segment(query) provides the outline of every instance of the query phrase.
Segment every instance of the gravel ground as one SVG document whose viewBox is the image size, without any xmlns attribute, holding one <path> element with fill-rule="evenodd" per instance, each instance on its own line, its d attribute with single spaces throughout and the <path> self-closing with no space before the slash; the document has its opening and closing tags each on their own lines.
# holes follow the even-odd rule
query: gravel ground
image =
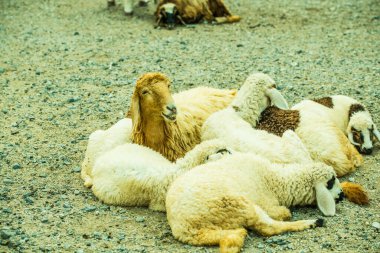
<svg viewBox="0 0 380 253">
<path fill-rule="evenodd" d="M 380 2 L 375 0 L 319 1 L 286 0 L 282 1 L 225 0 L 233 13 L 243 17 L 240 23 L 217 26 L 206 24 L 178 28 L 174 30 L 154 29 L 153 4 L 146 8 L 136 8 L 134 17 L 125 17 L 120 5 L 108 11 L 105 0 L 68 0 L 64 1 L 0 0 L 0 252 L 218 252 L 217 247 L 196 247 L 179 243 L 172 236 L 164 214 L 141 208 L 110 207 L 99 202 L 88 189 L 83 187 L 79 172 L 89 134 L 97 129 L 108 127 L 120 119 L 128 109 L 135 81 L 138 76 L 149 71 L 160 71 L 172 78 L 174 92 L 201 85 L 237 88 L 252 70 L 262 71 L 273 76 L 291 104 L 295 103 L 306 97 L 317 97 L 334 94 L 343 94 L 356 97 L 369 107 L 376 123 L 380 126 L 379 52 L 380 46 Z M 371 205 L 363 207 L 345 201 L 338 205 L 337 216 L 327 219 L 327 225 L 322 228 L 264 238 L 250 231 L 242 252 L 380 252 L 379 228 L 374 227 L 380 220 L 380 152 L 378 143 L 374 154 L 365 158 L 365 164 L 354 173 L 346 177 L 364 185 L 370 194 Z M 321 213 L 315 208 L 293 208 L 294 219 L 321 217 Z"/>
</svg>

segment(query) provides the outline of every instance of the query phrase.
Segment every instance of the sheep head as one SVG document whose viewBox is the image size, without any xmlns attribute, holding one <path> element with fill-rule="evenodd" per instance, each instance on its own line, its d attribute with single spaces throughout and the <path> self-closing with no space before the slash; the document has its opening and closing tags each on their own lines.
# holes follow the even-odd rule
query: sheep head
<svg viewBox="0 0 380 253">
<path fill-rule="evenodd" d="M 380 140 L 380 134 L 376 126 L 373 122 L 370 114 L 363 106 L 359 105 L 352 105 L 350 110 L 349 117 L 349 121 L 348 125 L 347 130 L 348 137 L 351 143 L 357 148 L 360 153 L 365 154 L 371 154 L 373 150 L 373 143 L 375 139 Z M 354 113 L 352 108 L 356 108 L 356 111 Z"/>
<path fill-rule="evenodd" d="M 317 181 L 314 187 L 315 188 L 317 205 L 321 212 L 326 216 L 335 216 L 336 208 L 335 204 L 344 199 L 344 195 L 340 183 L 331 167 L 327 170 L 330 171 L 327 179 L 325 175 L 323 179 Z M 326 165 L 320 165 L 323 166 L 328 166 Z"/>
<path fill-rule="evenodd" d="M 132 98 L 132 102 L 131 111 L 132 121 L 134 126 L 140 125 L 142 121 L 147 120 L 153 121 L 160 120 L 164 120 L 169 122 L 173 122 L 176 120 L 177 110 L 170 92 L 170 82 L 168 78 L 164 75 L 160 73 L 146 73 L 138 79 Z"/>
<path fill-rule="evenodd" d="M 156 12 L 157 19 L 156 24 L 156 26 L 160 26 L 161 24 L 165 24 L 165 25 L 169 30 L 174 29 L 176 23 L 180 22 L 184 23 L 182 19 L 179 14 L 177 6 L 173 3 L 168 2 L 160 6 L 159 6 Z"/>
<path fill-rule="evenodd" d="M 262 73 L 254 73 L 249 76 L 239 90 L 234 100 L 231 105 L 234 109 L 243 119 L 247 121 L 254 126 L 259 119 L 260 114 L 268 107 L 271 105 L 275 105 L 277 107 L 281 109 L 290 109 L 285 99 L 282 95 L 276 88 L 275 83 L 273 79 L 267 75 Z M 254 111 L 257 115 L 252 115 Z"/>
</svg>

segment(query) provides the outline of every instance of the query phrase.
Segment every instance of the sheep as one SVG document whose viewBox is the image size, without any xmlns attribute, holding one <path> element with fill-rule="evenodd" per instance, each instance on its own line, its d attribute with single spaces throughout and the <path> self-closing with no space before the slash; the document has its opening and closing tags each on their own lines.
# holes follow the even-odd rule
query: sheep
<svg viewBox="0 0 380 253">
<path fill-rule="evenodd" d="M 105 153 L 96 160 L 92 173 L 92 190 L 95 196 L 105 203 L 111 205 L 134 206 L 147 206 L 152 210 L 165 212 L 165 198 L 168 187 L 174 179 L 182 173 L 189 170 L 194 167 L 208 161 L 208 157 L 212 155 L 211 162 L 229 151 L 224 143 L 219 141 L 209 141 L 200 143 L 187 153 L 185 157 L 177 160 L 176 163 L 172 163 L 157 152 L 147 147 L 136 144 L 123 144 Z"/>
<path fill-rule="evenodd" d="M 136 0 L 124 0 L 124 14 L 127 16 L 129 16 L 133 14 L 133 9 L 135 5 Z M 138 6 L 147 6 L 149 1 L 150 0 L 139 0 L 138 4 L 140 5 Z M 115 0 L 107 0 L 107 5 L 108 7 L 112 7 L 116 5 L 116 4 Z M 156 0 L 154 1 L 156 4 Z"/>
<path fill-rule="evenodd" d="M 81 177 L 84 181 L 84 185 L 87 187 L 92 187 L 92 169 L 95 162 L 97 158 L 106 152 L 120 145 L 131 142 L 130 137 L 132 130 L 132 120 L 128 118 L 125 118 L 120 120 L 115 124 L 106 130 L 98 130 L 92 133 L 89 137 L 88 143 L 85 154 L 85 157 L 82 163 L 81 170 Z"/>
<path fill-rule="evenodd" d="M 362 157 L 349 142 L 342 132 L 329 122 L 317 125 L 320 128 L 316 131 L 314 123 L 316 117 L 312 114 L 299 115 L 298 111 L 286 110 L 288 105 L 280 93 L 274 88 L 275 82 L 268 76 L 261 73 L 256 73 L 250 75 L 240 89 L 236 97 L 228 108 L 215 113 L 208 118 L 202 128 L 202 140 L 207 140 L 220 138 L 226 141 L 230 147 L 242 152 L 246 151 L 261 155 L 275 163 L 297 163 L 310 162 L 309 151 L 313 160 L 321 161 L 333 166 L 338 176 L 342 176 L 351 171 L 362 162 Z M 349 200 L 358 204 L 368 204 L 368 195 L 361 186 L 354 184 L 344 184 L 344 190 L 348 195 Z M 298 136 L 296 136 L 285 130 L 294 130 Z M 308 151 L 302 150 L 304 143 Z M 297 144 L 300 137 L 303 144 Z M 276 138 L 273 134 L 284 137 Z M 257 130 L 252 130 L 254 126 Z M 269 106 L 273 104 L 277 106 Z"/>
<path fill-rule="evenodd" d="M 166 76 L 160 73 L 146 73 L 138 79 L 132 98 L 131 106 L 130 110 L 133 124 L 131 136 L 132 142 L 138 144 L 149 147 L 161 154 L 171 161 L 175 160 L 182 157 L 197 144 L 200 143 L 200 132 L 202 124 L 210 114 L 228 106 L 236 94 L 236 90 L 227 90 L 204 87 L 200 87 L 181 92 L 171 96 L 169 88 L 170 82 Z"/>
<path fill-rule="evenodd" d="M 260 115 L 270 101 L 276 105 L 283 108 L 288 108 L 288 104 L 282 95 L 275 87 L 274 81 L 267 75 L 260 73 L 256 73 L 249 76 L 240 89 L 229 107 L 214 113 L 203 123 L 201 135 L 202 141 L 216 139 L 221 139 L 230 145 L 229 147 L 241 152 L 251 152 L 263 156 L 272 162 L 282 163 L 308 162 L 312 161 L 308 152 L 298 137 L 293 131 L 289 131 L 281 137 L 269 133 L 265 131 L 255 129 L 246 121 L 255 121 Z"/>
<path fill-rule="evenodd" d="M 176 23 L 180 23 L 184 25 L 191 23 L 197 23 L 201 21 L 214 22 L 219 24 L 224 23 L 229 23 L 241 21 L 239 16 L 232 15 L 225 5 L 223 0 L 160 0 L 155 13 L 156 17 L 156 27 L 158 27 L 162 24 L 166 24 L 168 29 L 173 29 Z"/>
<path fill-rule="evenodd" d="M 270 236 L 289 231 L 298 231 L 323 225 L 323 219 L 312 220 L 282 221 L 291 218 L 291 213 L 288 207 L 316 204 L 323 214 L 327 216 L 332 216 L 336 213 L 335 200 L 341 200 L 343 195 L 334 171 L 331 167 L 323 163 L 295 164 L 282 165 L 274 164 L 263 158 L 252 154 L 233 153 L 216 161 L 201 165 L 183 174 L 176 179 L 169 188 L 166 199 L 167 218 L 174 237 L 182 242 L 194 245 L 220 245 L 220 252 L 239 252 L 243 244 L 248 229 L 252 229 L 265 236 Z"/>
<path fill-rule="evenodd" d="M 329 119 L 336 124 L 336 126 L 344 132 L 351 142 L 358 150 L 361 154 L 371 154 L 373 150 L 373 141 L 375 141 L 375 137 L 380 141 L 380 134 L 372 119 L 371 115 L 364 105 L 363 105 L 355 99 L 344 95 L 335 95 L 333 96 L 310 100 L 305 100 L 293 106 L 293 109 L 298 110 L 309 110 L 309 107 L 316 107 L 327 112 Z"/>
</svg>

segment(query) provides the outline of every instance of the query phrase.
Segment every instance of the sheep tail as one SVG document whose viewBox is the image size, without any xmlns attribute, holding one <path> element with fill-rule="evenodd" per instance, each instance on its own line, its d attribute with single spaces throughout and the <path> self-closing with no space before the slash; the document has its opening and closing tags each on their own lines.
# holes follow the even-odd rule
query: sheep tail
<svg viewBox="0 0 380 253">
<path fill-rule="evenodd" d="M 345 196 L 349 201 L 359 205 L 365 205 L 369 203 L 369 199 L 368 194 L 364 188 L 360 185 L 355 183 L 347 182 L 342 182 L 341 185 L 343 191 L 345 195 Z"/>
<path fill-rule="evenodd" d="M 230 16 L 220 17 L 216 17 L 215 20 L 217 24 L 230 23 L 239 22 L 241 19 L 241 17 L 236 15 L 232 15 Z"/>
<path fill-rule="evenodd" d="M 208 229 L 202 228 L 197 234 L 194 238 L 193 244 L 198 245 L 220 245 L 220 253 L 239 253 L 244 243 L 244 240 L 247 234 L 247 230 L 243 228 L 227 230 L 213 229 Z"/>
</svg>

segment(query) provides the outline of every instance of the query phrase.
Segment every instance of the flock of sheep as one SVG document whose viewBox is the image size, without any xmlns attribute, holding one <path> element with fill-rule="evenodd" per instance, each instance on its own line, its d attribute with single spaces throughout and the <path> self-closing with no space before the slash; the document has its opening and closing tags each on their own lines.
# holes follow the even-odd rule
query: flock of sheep
<svg viewBox="0 0 380 253">
<path fill-rule="evenodd" d="M 156 27 L 165 26 L 169 29 L 173 29 L 177 23 L 184 25 L 201 22 L 205 22 L 221 24 L 222 23 L 231 23 L 240 21 L 240 16 L 232 15 L 222 0 L 158 0 L 157 7 L 155 12 L 156 20 Z M 124 11 L 125 15 L 132 15 L 134 7 L 137 4 L 135 0 L 124 0 Z M 148 5 L 149 0 L 139 0 L 138 3 L 140 6 L 144 6 Z M 107 0 L 108 5 L 109 7 L 117 5 L 116 4 L 115 0 Z"/>
<path fill-rule="evenodd" d="M 380 135 L 367 109 L 356 100 L 345 96 L 335 96 L 312 100 L 304 100 L 290 108 L 283 96 L 276 88 L 275 83 L 268 75 L 261 73 L 251 74 L 238 91 L 201 87 L 171 95 L 169 78 L 160 73 L 146 73 L 137 80 L 128 115 L 107 130 L 98 130 L 90 135 L 81 174 L 85 186 L 91 188 L 95 196 L 106 204 L 128 206 L 146 206 L 153 210 L 167 212 L 167 218 L 174 237 L 181 241 L 194 245 L 219 245 L 221 252 L 239 252 L 249 228 L 267 237 L 288 231 L 298 231 L 323 225 L 323 219 L 288 221 L 291 217 L 290 206 L 316 205 L 325 216 L 335 216 L 335 204 L 345 196 L 351 201 L 358 204 L 366 204 L 369 200 L 366 192 L 360 185 L 348 182 L 340 183 L 337 178 L 351 172 L 362 163 L 363 159 L 360 153 L 370 154 L 373 148 L 373 142 L 380 139 Z"/>
</svg>

